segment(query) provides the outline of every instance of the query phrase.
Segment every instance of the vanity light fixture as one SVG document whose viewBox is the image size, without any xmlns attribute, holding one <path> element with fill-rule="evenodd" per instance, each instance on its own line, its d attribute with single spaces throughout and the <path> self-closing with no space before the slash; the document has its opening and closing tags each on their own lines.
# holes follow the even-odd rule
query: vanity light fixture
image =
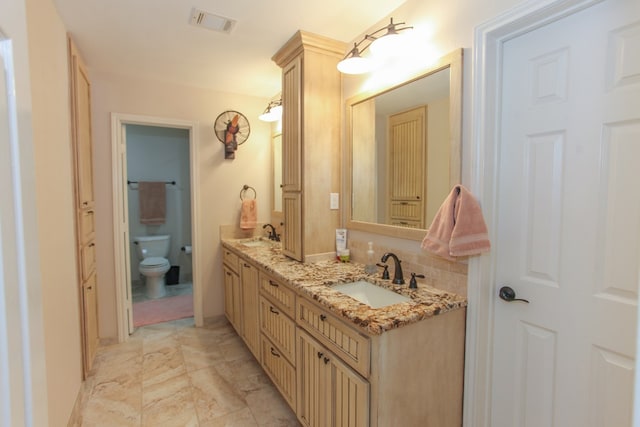
<svg viewBox="0 0 640 427">
<path fill-rule="evenodd" d="M 258 118 L 263 121 L 270 122 L 276 121 L 280 119 L 282 115 L 282 99 L 270 101 L 264 112 Z"/>
<path fill-rule="evenodd" d="M 374 61 L 370 58 L 360 56 L 367 48 L 371 48 L 372 54 L 382 56 L 392 53 L 397 50 L 401 40 L 399 32 L 414 28 L 411 26 L 405 26 L 404 22 L 398 23 L 394 23 L 392 17 L 389 24 L 369 34 L 366 34 L 362 40 L 355 42 L 353 47 L 337 65 L 339 71 L 346 74 L 362 74 L 371 71 L 374 65 Z M 360 48 L 365 42 L 369 43 Z M 385 34 L 380 34 L 385 30 Z"/>
</svg>

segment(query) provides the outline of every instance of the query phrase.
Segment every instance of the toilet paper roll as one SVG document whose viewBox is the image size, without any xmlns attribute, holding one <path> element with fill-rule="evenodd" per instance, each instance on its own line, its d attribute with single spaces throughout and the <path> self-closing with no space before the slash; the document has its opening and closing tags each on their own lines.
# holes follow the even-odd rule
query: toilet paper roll
<svg viewBox="0 0 640 427">
<path fill-rule="evenodd" d="M 191 245 L 188 245 L 184 246 L 180 249 L 187 254 L 191 254 L 192 252 L 192 247 Z"/>
</svg>

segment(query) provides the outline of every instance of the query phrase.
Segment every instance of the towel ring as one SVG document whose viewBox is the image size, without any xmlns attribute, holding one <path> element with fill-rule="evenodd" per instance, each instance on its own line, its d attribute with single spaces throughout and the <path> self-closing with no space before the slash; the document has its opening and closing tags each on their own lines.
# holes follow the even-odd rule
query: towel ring
<svg viewBox="0 0 640 427">
<path fill-rule="evenodd" d="M 240 200 L 242 201 L 244 200 L 243 195 L 246 191 L 250 189 L 251 190 L 254 192 L 254 199 L 258 198 L 257 197 L 257 193 L 255 189 L 245 184 L 240 192 Z"/>
</svg>

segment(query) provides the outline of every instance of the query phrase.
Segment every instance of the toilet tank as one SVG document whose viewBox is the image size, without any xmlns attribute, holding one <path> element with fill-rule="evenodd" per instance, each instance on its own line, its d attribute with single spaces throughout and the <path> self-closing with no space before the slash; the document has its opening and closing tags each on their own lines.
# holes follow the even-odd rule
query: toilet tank
<svg viewBox="0 0 640 427">
<path fill-rule="evenodd" d="M 140 259 L 152 257 L 160 257 L 167 258 L 169 253 L 170 241 L 170 235 L 156 235 L 154 236 L 138 236 L 134 238 L 134 243 L 136 243 L 136 250 Z"/>
</svg>

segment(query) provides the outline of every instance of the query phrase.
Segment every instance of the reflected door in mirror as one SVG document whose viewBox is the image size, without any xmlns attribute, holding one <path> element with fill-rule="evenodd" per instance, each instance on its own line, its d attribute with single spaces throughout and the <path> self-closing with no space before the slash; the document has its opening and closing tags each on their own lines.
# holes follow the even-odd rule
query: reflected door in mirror
<svg viewBox="0 0 640 427">
<path fill-rule="evenodd" d="M 387 222 L 392 225 L 414 228 L 424 228 L 425 170 L 427 145 L 426 132 L 427 106 L 421 106 L 410 110 L 392 115 L 388 118 L 387 145 L 389 171 L 388 176 L 389 189 L 388 208 L 389 218 Z"/>
</svg>

